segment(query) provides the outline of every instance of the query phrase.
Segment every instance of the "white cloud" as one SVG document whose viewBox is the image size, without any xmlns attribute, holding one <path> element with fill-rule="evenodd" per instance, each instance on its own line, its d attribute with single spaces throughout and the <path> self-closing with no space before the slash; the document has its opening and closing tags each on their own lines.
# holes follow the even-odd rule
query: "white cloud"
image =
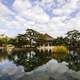
<svg viewBox="0 0 80 80">
<path fill-rule="evenodd" d="M 77 4 L 78 0 L 72 1 L 74 0 L 70 0 L 70 1 L 66 3 L 66 4 L 61 7 L 54 9 L 53 8 L 53 13 L 60 16 L 61 15 L 66 15 L 66 16 L 76 9 L 76 7 L 80 8 L 79 7 Z M 64 1 L 65 1 L 66 0 L 64 0 Z"/>
<path fill-rule="evenodd" d="M 30 2 L 28 1 L 30 0 L 15 0 L 14 4 L 13 5 L 14 9 L 17 11 L 21 11 L 21 12 L 25 10 L 27 9 L 25 8 L 30 8 L 31 6 Z"/>
<path fill-rule="evenodd" d="M 4 27 L 6 27 L 5 29 L 9 30 L 13 30 L 13 33 L 15 29 L 16 33 L 23 32 L 19 30 L 23 30 L 24 32 L 24 29 L 28 28 L 32 28 L 36 30 L 41 32 L 45 32 L 50 33 L 48 34 L 55 36 L 53 35 L 57 36 L 55 35 L 59 36 L 65 34 L 65 32 L 67 32 L 69 30 L 76 29 L 80 30 L 79 26 L 80 24 L 80 16 L 79 18 L 80 13 L 77 14 L 77 11 L 76 14 L 78 15 L 73 18 L 72 19 L 72 15 L 69 15 L 76 11 L 77 8 L 79 12 L 79 2 L 80 4 L 79 0 L 74 0 L 76 1 L 71 0 L 67 0 L 67 2 L 64 1 L 66 0 L 60 0 L 60 2 L 57 0 L 57 4 L 53 1 L 55 0 L 42 0 L 41 2 L 37 1 L 36 0 L 37 4 L 36 2 L 37 5 L 33 6 L 32 5 L 30 1 L 28 0 L 15 0 L 14 4 L 13 4 L 12 8 L 14 11 L 12 11 L 4 6 L 1 2 L 0 5 L 1 5 L 0 8 L 0 20 L 2 23 L 1 22 L 0 25 L 3 25 L 2 22 L 3 24 L 4 22 Z M 53 16 L 51 18 L 50 16 L 50 12 L 47 14 L 45 10 L 49 10 L 49 9 L 51 10 L 52 8 L 52 12 Z M 13 19 L 11 22 L 10 17 L 13 17 Z M 15 11 L 17 12 L 15 14 L 14 10 Z M 56 7 L 55 9 L 54 7 L 55 5 Z M 69 17 L 69 21 L 68 19 Z M 53 8 L 52 6 L 53 5 Z M 77 27 L 74 27 L 75 26 Z M 20 32 L 17 32 L 18 31 Z"/>
<path fill-rule="evenodd" d="M 6 30 L 2 29 L 0 29 L 0 34 L 2 34 L 6 33 Z"/>
<path fill-rule="evenodd" d="M 19 16 L 16 15 L 15 12 L 14 12 L 10 10 L 5 6 L 1 3 L 0 4 L 0 33 L 6 34 L 11 36 L 12 35 L 13 36 L 17 34 L 18 32 L 16 31 L 22 30 L 20 29 L 24 30 L 22 29 L 25 28 L 20 26 L 23 25 L 25 21 L 24 19 Z M 11 20 L 10 17 L 11 17 L 15 18 Z M 22 24 L 22 22 L 23 22 L 23 23 Z M 14 35 L 14 33 L 15 33 L 15 34 Z M 20 31 L 20 32 L 21 32 L 21 31 Z"/>
<path fill-rule="evenodd" d="M 16 0 L 13 6 L 13 9 L 17 11 L 19 15 L 24 17 L 27 18 L 28 18 L 35 21 L 35 20 L 41 22 L 39 21 L 48 21 L 49 17 L 43 10 L 41 7 L 37 6 L 34 7 L 30 5 L 31 6 L 25 6 L 30 4 L 31 3 L 27 0 L 22 1 L 24 0 L 18 0 L 20 1 Z M 27 1 L 27 2 L 26 3 L 26 1 Z M 43 19 L 44 20 L 42 20 L 42 19 Z"/>
</svg>

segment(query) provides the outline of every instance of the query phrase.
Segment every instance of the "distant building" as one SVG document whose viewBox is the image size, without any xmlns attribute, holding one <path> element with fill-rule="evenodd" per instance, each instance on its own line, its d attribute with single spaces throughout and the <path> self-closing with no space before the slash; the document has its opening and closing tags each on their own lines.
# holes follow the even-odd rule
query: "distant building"
<svg viewBox="0 0 80 80">
<path fill-rule="evenodd" d="M 52 37 L 46 33 L 47 34 L 44 34 L 46 38 L 46 40 L 44 44 L 46 46 L 51 46 L 53 42 L 53 39 L 55 38 Z"/>
<path fill-rule="evenodd" d="M 41 41 L 38 41 L 39 46 L 52 46 L 53 42 L 53 39 L 55 39 L 46 33 L 45 35 L 44 33 L 45 39 L 46 40 L 42 43 Z"/>
</svg>

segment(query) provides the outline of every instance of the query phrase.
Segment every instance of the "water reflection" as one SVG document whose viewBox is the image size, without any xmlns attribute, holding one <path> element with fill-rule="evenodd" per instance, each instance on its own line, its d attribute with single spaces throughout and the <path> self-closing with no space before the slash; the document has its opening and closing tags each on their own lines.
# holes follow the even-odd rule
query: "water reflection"
<svg viewBox="0 0 80 80">
<path fill-rule="evenodd" d="M 37 51 L 33 50 L 31 51 L 13 51 L 11 55 L 10 53 L 9 55 L 6 53 L 0 53 L 0 63 L 1 65 L 4 61 L 5 63 L 5 60 L 8 60 L 8 62 L 13 62 L 13 63 L 17 65 L 15 66 L 21 66 L 19 65 L 23 66 L 25 71 L 27 72 L 33 70 L 39 66 L 40 66 L 46 63 L 50 60 L 54 58 L 56 58 L 50 54 L 53 54 L 49 52 L 40 52 L 36 50 Z M 62 60 L 63 59 L 59 59 L 59 61 L 65 61 L 69 63 L 68 67 L 71 69 L 78 71 L 80 70 L 80 57 L 77 53 L 77 55 L 73 54 L 69 54 L 66 56 L 67 57 Z"/>
<path fill-rule="evenodd" d="M 21 52 L 14 52 L 10 55 L 8 57 L 10 61 L 15 61 L 13 62 L 17 65 L 21 65 L 24 66 L 24 70 L 26 71 L 30 71 L 34 69 L 43 64 L 44 64 L 50 60 L 51 58 L 48 54 L 44 53 L 41 53 L 37 51 L 35 52 L 36 51 L 31 51 L 25 52 L 27 51 L 23 51 Z"/>
<path fill-rule="evenodd" d="M 79 71 L 80 69 L 80 55 L 76 52 L 74 55 L 72 52 L 68 54 L 64 61 L 65 61 L 69 63 L 68 67 L 71 69 L 76 70 L 74 71 Z"/>
<path fill-rule="evenodd" d="M 21 72 L 22 74 L 24 72 L 24 68 L 21 66 L 16 66 L 16 64 L 15 64 L 11 61 L 10 61 L 7 59 L 3 60 L 5 61 L 0 62 L 0 80 L 15 80 L 15 76 L 16 78 L 19 76 L 21 76 Z M 16 77 L 16 76 L 17 76 L 17 77 Z"/>
<path fill-rule="evenodd" d="M 2 62 L 9 57 L 8 56 L 6 53 L 5 53 L 0 53 L 0 62 Z"/>
</svg>

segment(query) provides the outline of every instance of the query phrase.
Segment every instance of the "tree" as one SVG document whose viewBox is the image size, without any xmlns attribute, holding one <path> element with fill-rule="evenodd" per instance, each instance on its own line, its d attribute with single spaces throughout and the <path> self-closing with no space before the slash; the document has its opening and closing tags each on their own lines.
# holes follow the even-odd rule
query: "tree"
<svg viewBox="0 0 80 80">
<path fill-rule="evenodd" d="M 28 47 L 31 46 L 29 47 L 34 47 L 38 46 L 38 44 L 40 41 L 41 43 L 46 42 L 43 40 L 46 40 L 45 35 L 42 34 L 36 31 L 31 29 L 27 29 L 25 33 L 26 34 L 18 34 L 18 36 L 16 36 L 16 38 L 10 40 L 9 43 L 10 43 L 16 46 L 17 47 L 21 47 L 25 45 L 28 45 Z M 39 42 L 38 42 L 38 41 L 39 41 Z"/>
<path fill-rule="evenodd" d="M 80 58 L 78 54 L 77 48 L 79 48 L 80 46 L 80 32 L 76 30 L 72 30 L 72 31 L 67 32 L 67 37 L 66 35 L 65 39 L 67 46 L 69 46 L 70 53 L 68 55 L 66 59 L 67 62 L 69 62 L 69 66 L 68 64 L 69 68 L 76 70 L 79 70 L 80 68 L 80 61 L 79 63 Z"/>
<path fill-rule="evenodd" d="M 67 36 L 65 38 L 66 42 L 70 49 L 74 51 L 75 54 L 75 49 L 76 51 L 78 46 L 79 48 L 78 44 L 79 45 L 80 36 L 80 32 L 76 30 L 72 30 L 72 31 L 67 32 Z"/>
<path fill-rule="evenodd" d="M 36 47 L 36 44 L 37 46 L 38 41 L 43 43 L 45 39 L 45 36 L 42 34 L 36 31 L 31 29 L 27 29 L 25 34 L 24 35 L 29 42 L 31 48 L 34 43 Z"/>
<path fill-rule="evenodd" d="M 3 38 L 0 38 L 0 46 L 4 46 L 2 45 L 6 46 L 7 45 L 9 41 L 7 37 Z"/>
<path fill-rule="evenodd" d="M 65 41 L 63 37 L 56 37 L 58 38 L 53 40 L 53 45 L 59 45 L 57 46 L 61 45 L 65 45 Z"/>
<path fill-rule="evenodd" d="M 17 34 L 19 35 L 15 37 L 17 38 L 11 39 L 10 39 L 9 43 L 15 45 L 17 47 L 21 47 L 27 44 L 28 44 L 28 40 L 26 40 L 25 36 L 22 34 Z"/>
<path fill-rule="evenodd" d="M 27 40 L 24 34 L 18 34 L 18 35 L 16 39 L 17 42 L 20 47 L 21 45 L 21 47 L 28 44 L 29 41 Z"/>
<path fill-rule="evenodd" d="M 37 32 L 31 29 L 27 29 L 25 34 L 24 35 L 25 37 L 29 42 L 31 48 L 33 41 L 34 43 L 34 39 L 36 39 L 37 35 L 36 36 Z"/>
</svg>

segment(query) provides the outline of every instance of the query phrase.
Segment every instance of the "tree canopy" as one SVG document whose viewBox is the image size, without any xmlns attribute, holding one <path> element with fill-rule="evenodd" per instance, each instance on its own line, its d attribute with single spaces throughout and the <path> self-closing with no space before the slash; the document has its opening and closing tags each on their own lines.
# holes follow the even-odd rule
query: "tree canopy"
<svg viewBox="0 0 80 80">
<path fill-rule="evenodd" d="M 42 42 L 43 44 L 44 40 L 46 40 L 45 36 L 42 34 L 32 29 L 27 29 L 25 33 L 23 34 L 18 34 L 18 35 L 15 39 L 11 39 L 11 43 L 16 46 L 20 47 L 26 45 L 30 45 L 28 46 L 32 47 L 32 45 L 37 46 L 38 41 Z"/>
</svg>

